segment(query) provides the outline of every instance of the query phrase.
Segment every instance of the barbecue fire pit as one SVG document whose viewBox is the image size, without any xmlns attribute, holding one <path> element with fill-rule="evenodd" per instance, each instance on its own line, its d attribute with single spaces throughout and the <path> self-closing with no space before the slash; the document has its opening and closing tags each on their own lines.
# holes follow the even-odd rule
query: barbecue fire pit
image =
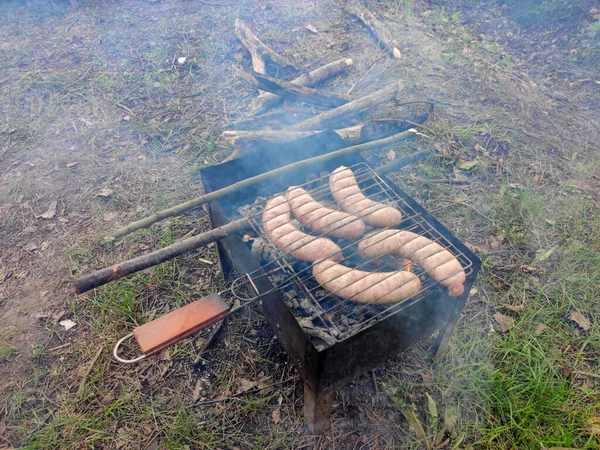
<svg viewBox="0 0 600 450">
<path fill-rule="evenodd" d="M 435 346 L 436 359 L 444 353 L 480 267 L 480 260 L 439 222 L 385 176 L 377 174 L 360 155 L 355 154 L 299 170 L 268 182 L 237 191 L 208 205 L 212 226 L 217 228 L 245 216 L 251 226 L 253 235 L 233 234 L 217 242 L 221 268 L 226 276 L 235 268 L 237 272 L 247 274 L 247 280 L 259 297 L 262 310 L 304 382 L 304 418 L 312 434 L 320 434 L 329 428 L 334 389 L 348 383 L 361 374 L 367 372 L 398 353 L 439 331 Z M 271 243 L 262 228 L 261 214 L 267 199 L 293 185 L 302 186 L 324 205 L 332 202 L 327 182 L 330 173 L 341 165 L 351 167 L 364 194 L 375 201 L 392 204 L 403 212 L 403 221 L 397 228 L 425 236 L 451 252 L 459 261 L 466 275 L 463 294 L 457 297 L 449 296 L 446 288 L 421 271 L 417 263 L 408 266 L 421 280 L 421 290 L 403 302 L 381 305 L 355 303 L 337 296 L 323 289 L 313 278 L 310 263 L 297 261 Z M 309 152 L 294 152 L 284 149 L 264 149 L 236 160 L 203 169 L 200 176 L 206 193 L 211 192 L 284 165 L 313 156 L 316 150 L 313 146 Z M 389 256 L 371 259 L 361 258 L 356 251 L 357 241 L 337 241 L 344 253 L 343 264 L 355 269 L 384 271 L 401 270 L 406 266 L 405 260 Z M 323 146 L 316 152 L 324 154 L 328 150 Z M 253 241 L 250 249 L 248 239 Z"/>
</svg>

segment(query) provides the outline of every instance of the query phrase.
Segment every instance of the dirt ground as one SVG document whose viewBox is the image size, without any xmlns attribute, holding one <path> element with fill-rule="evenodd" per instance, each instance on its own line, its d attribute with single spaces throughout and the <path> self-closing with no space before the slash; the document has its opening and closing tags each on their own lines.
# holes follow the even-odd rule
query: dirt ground
<svg viewBox="0 0 600 450">
<path fill-rule="evenodd" d="M 596 1 L 549 1 L 535 8 L 535 2 L 402 0 L 368 3 L 393 31 L 403 56 L 399 61 L 386 57 L 366 30 L 332 1 L 261 1 L 145 0 L 59 2 L 10 0 L 0 5 L 0 448 L 439 448 L 599 448 L 600 405 L 597 399 L 600 347 L 599 327 L 600 252 L 600 166 L 597 147 L 600 140 L 600 7 Z M 204 210 L 185 214 L 107 246 L 101 238 L 115 228 L 201 193 L 197 170 L 224 160 L 233 149 L 217 140 L 222 131 L 245 116 L 257 89 L 236 75 L 238 67 L 250 68 L 250 58 L 233 33 L 234 19 L 245 19 L 263 41 L 304 71 L 343 57 L 355 60 L 349 72 L 324 84 L 323 89 L 343 93 L 359 79 L 353 95 L 364 95 L 400 78 L 404 83 L 400 101 L 435 100 L 436 112 L 423 130 L 427 137 L 378 152 L 383 162 L 428 147 L 437 155 L 393 175 L 393 179 L 481 255 L 484 267 L 445 360 L 434 365 L 428 342 L 401 355 L 336 393 L 331 432 L 311 437 L 302 421 L 302 388 L 293 367 L 257 308 L 230 317 L 207 353 L 200 352 L 212 329 L 136 366 L 121 366 L 111 359 L 111 345 L 132 328 L 190 300 L 228 286 L 218 269 L 214 245 L 80 297 L 74 294 L 71 281 L 79 275 L 168 244 L 188 234 L 210 229 Z M 544 431 L 543 439 L 520 432 L 489 385 L 480 392 L 474 383 L 504 373 L 502 351 L 510 340 L 534 334 L 522 323 L 554 301 L 553 294 L 562 298 L 555 335 L 544 342 L 548 364 L 555 365 L 562 388 L 579 393 L 560 403 L 571 427 L 556 434 Z M 291 79 L 291 70 L 267 66 L 270 75 Z M 462 186 L 426 182 L 440 177 L 466 181 Z M 580 270 L 578 279 L 562 265 L 567 260 Z M 547 349 L 563 356 L 554 362 Z M 68 331 L 64 320 L 76 323 Z"/>
</svg>

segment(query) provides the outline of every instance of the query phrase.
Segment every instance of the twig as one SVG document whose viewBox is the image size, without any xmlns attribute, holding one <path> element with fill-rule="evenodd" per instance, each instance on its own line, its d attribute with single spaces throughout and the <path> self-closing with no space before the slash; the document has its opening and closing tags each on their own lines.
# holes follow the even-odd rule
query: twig
<svg viewBox="0 0 600 450">
<path fill-rule="evenodd" d="M 300 377 L 296 375 L 285 380 L 272 383 L 272 384 L 254 388 L 225 397 L 220 399 L 210 400 L 202 402 L 196 403 L 192 406 L 200 406 L 219 403 L 225 401 L 229 400 L 251 393 L 259 392 L 266 389 L 293 381 L 297 380 Z"/>
<path fill-rule="evenodd" d="M 216 324 L 213 331 L 209 337 L 203 344 L 193 364 L 196 369 L 204 354 L 212 344 L 214 342 L 217 335 L 222 328 L 226 320 L 226 318 Z"/>
<path fill-rule="evenodd" d="M 386 55 L 385 53 L 381 53 L 381 55 L 377 58 L 376 59 L 365 72 L 349 89 L 346 93 L 346 95 L 350 95 L 354 90 L 358 84 L 362 81 L 381 59 L 383 59 Z"/>
<path fill-rule="evenodd" d="M 99 358 L 104 348 L 103 344 L 98 350 L 94 357 L 91 361 L 89 366 L 84 375 L 82 380 L 81 381 L 78 389 L 76 395 L 76 397 L 80 397 L 83 393 L 85 389 L 85 385 L 89 376 L 90 375 L 95 364 Z"/>
<path fill-rule="evenodd" d="M 429 179 L 417 178 L 415 181 L 422 183 L 442 184 L 459 185 L 469 185 L 471 181 L 467 180 L 443 179 Z"/>
<path fill-rule="evenodd" d="M 588 373 L 589 372 L 577 371 L 577 370 L 573 372 L 574 374 L 582 376 L 588 376 L 594 378 L 600 378 L 600 374 Z"/>
<path fill-rule="evenodd" d="M 51 348 L 47 350 L 49 352 L 58 350 L 66 347 L 72 344 L 70 343 L 72 342 L 67 342 L 67 343 Z"/>
<path fill-rule="evenodd" d="M 379 393 L 378 385 L 376 376 L 374 368 L 371 372 L 373 384 L 374 386 L 376 395 L 380 394 Z"/>
<path fill-rule="evenodd" d="M 118 107 L 119 107 L 127 112 L 131 115 L 135 117 L 137 116 L 131 109 L 124 105 L 118 102 L 114 102 L 114 104 Z"/>
<path fill-rule="evenodd" d="M 107 239 L 116 239 L 123 236 L 140 229 L 149 227 L 153 224 L 166 218 L 174 216 L 244 188 L 273 178 L 292 171 L 300 170 L 305 167 L 318 163 L 325 162 L 343 156 L 348 155 L 391 144 L 414 137 L 414 133 L 407 131 L 389 137 L 346 148 L 277 168 L 271 171 L 240 181 L 229 186 L 198 197 L 167 209 L 158 212 L 143 219 L 137 221 L 117 230 L 110 235 Z M 398 86 L 394 86 L 389 94 L 394 95 L 397 91 Z M 352 104 L 352 102 L 341 107 L 330 111 L 334 111 Z M 300 123 L 305 125 L 306 121 Z M 294 126 L 290 129 L 297 129 Z"/>
</svg>

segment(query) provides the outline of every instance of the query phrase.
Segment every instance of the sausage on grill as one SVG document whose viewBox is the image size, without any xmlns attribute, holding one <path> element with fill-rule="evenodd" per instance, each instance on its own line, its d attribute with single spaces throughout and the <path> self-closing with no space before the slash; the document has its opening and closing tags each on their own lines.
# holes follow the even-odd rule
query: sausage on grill
<svg viewBox="0 0 600 450">
<path fill-rule="evenodd" d="M 329 184 L 331 192 L 337 204 L 346 212 L 354 215 L 363 219 L 365 223 L 375 227 L 384 228 L 398 225 L 402 220 L 402 215 L 400 211 L 392 207 L 374 201 L 368 198 L 363 194 L 351 169 L 344 166 L 339 166 L 331 175 L 329 179 Z"/>
<path fill-rule="evenodd" d="M 436 281 L 448 288 L 449 296 L 460 296 L 464 291 L 463 283 L 466 279 L 466 275 L 459 261 L 451 252 L 432 240 L 406 230 L 384 230 L 370 234 L 358 244 L 359 254 L 364 258 L 373 258 L 384 255 L 391 254 L 407 258 L 418 264 Z"/>
<path fill-rule="evenodd" d="M 336 238 L 355 239 L 363 235 L 365 230 L 365 223 L 360 219 L 347 213 L 327 208 L 318 203 L 307 191 L 300 187 L 291 186 L 287 191 L 285 196 L 296 219 L 311 230 L 319 234 L 325 234 Z"/>
<path fill-rule="evenodd" d="M 388 304 L 402 301 L 417 293 L 422 288 L 419 278 L 409 271 L 383 272 L 366 272 L 348 267 L 329 259 L 313 264 L 313 276 L 320 285 L 329 292 L 357 303 L 372 304 Z"/>
<path fill-rule="evenodd" d="M 283 195 L 279 195 L 268 201 L 263 212 L 263 228 L 266 234 L 278 248 L 299 260 L 313 262 L 325 258 L 330 258 L 337 261 L 342 258 L 342 249 L 332 241 L 326 238 L 318 238 L 304 233 L 296 228 L 291 222 L 290 206 Z"/>
</svg>

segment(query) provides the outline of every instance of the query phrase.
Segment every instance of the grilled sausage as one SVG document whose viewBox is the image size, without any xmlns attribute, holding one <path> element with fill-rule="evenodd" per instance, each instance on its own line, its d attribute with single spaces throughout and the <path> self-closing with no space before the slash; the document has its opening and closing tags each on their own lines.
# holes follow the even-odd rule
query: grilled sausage
<svg viewBox="0 0 600 450">
<path fill-rule="evenodd" d="M 409 271 L 383 272 L 367 272 L 351 268 L 327 259 L 313 265 L 313 276 L 320 285 L 329 292 L 357 303 L 372 304 L 388 304 L 402 301 L 417 293 L 422 288 L 419 278 Z"/>
<path fill-rule="evenodd" d="M 409 259 L 418 264 L 436 281 L 448 288 L 449 296 L 460 296 L 464 291 L 463 283 L 466 279 L 466 275 L 459 261 L 451 252 L 432 240 L 406 230 L 384 230 L 370 234 L 358 244 L 359 254 L 365 258 L 372 258 L 389 254 L 397 255 Z"/>
<path fill-rule="evenodd" d="M 330 209 L 323 206 L 313 199 L 311 195 L 302 188 L 293 186 L 288 189 L 285 196 L 296 219 L 311 230 L 320 234 L 325 234 L 336 238 L 355 239 L 363 235 L 365 230 L 365 223 L 360 219 L 347 213 Z"/>
<path fill-rule="evenodd" d="M 374 201 L 368 198 L 363 194 L 351 169 L 344 166 L 340 166 L 331 175 L 329 179 L 329 184 L 331 192 L 336 202 L 343 211 L 361 218 L 368 224 L 375 227 L 384 228 L 398 225 L 402 220 L 402 215 L 400 211 L 394 208 Z"/>
<path fill-rule="evenodd" d="M 311 236 L 297 229 L 291 222 L 290 206 L 283 195 L 279 195 L 268 201 L 263 212 L 263 228 L 266 234 L 278 248 L 299 260 L 313 262 L 325 258 L 330 258 L 337 261 L 342 258 L 342 249 L 332 241 L 326 238 L 319 238 Z"/>
</svg>

